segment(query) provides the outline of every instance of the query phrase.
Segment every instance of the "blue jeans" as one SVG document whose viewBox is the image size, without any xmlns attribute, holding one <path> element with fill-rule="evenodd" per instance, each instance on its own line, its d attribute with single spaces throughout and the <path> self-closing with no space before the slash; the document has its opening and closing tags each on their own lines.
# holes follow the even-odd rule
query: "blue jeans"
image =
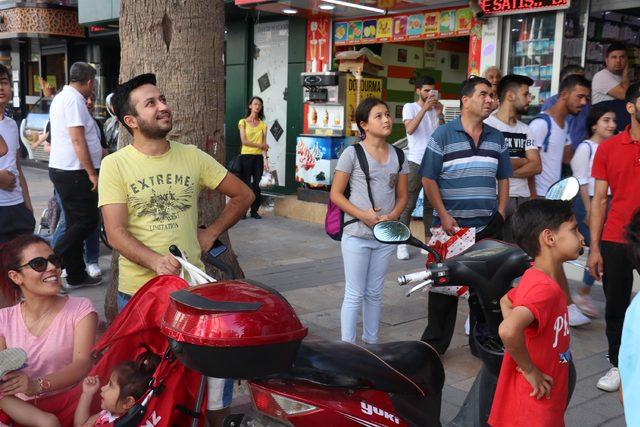
<svg viewBox="0 0 640 427">
<path fill-rule="evenodd" d="M 586 217 L 586 210 L 583 201 L 579 195 L 574 201 L 573 208 L 574 214 L 578 223 L 578 229 L 580 233 L 584 236 L 587 247 L 590 245 L 590 238 L 589 227 L 583 222 Z M 595 279 L 585 270 L 583 274 L 583 278 L 582 280 L 584 284 L 590 287 L 594 285 Z"/>
<path fill-rule="evenodd" d="M 118 291 L 117 294 L 117 302 L 118 312 L 120 313 L 128 303 L 132 297 L 131 295 L 128 295 Z"/>
<path fill-rule="evenodd" d="M 362 340 L 367 343 L 377 343 L 381 306 L 381 299 L 385 276 L 391 258 L 395 250 L 395 246 L 381 243 L 373 239 L 362 238 L 343 234 L 341 244 L 345 277 L 345 292 L 341 312 L 341 340 L 356 343 L 356 327 L 359 309 L 362 305 L 363 331 Z"/>
<path fill-rule="evenodd" d="M 84 256 L 86 264 L 98 263 L 99 257 L 99 250 L 100 246 L 99 237 L 99 227 L 94 232 L 85 239 L 84 244 Z M 59 239 L 63 234 L 66 229 L 66 220 L 62 203 L 58 194 L 54 191 L 54 196 L 60 209 L 60 216 L 55 230 L 51 238 L 51 246 L 54 247 Z"/>
</svg>

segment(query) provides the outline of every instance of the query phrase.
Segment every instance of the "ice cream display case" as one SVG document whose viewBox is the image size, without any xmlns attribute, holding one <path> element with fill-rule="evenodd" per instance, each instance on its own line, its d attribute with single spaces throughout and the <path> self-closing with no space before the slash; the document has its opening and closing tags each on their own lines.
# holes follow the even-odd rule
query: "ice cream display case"
<svg viewBox="0 0 640 427">
<path fill-rule="evenodd" d="M 358 102 L 371 96 L 382 97 L 382 80 L 378 78 L 363 77 L 357 78 L 350 73 L 340 72 L 323 72 L 319 73 L 301 73 L 301 83 L 304 88 L 304 116 L 303 133 L 297 138 L 296 157 L 296 181 L 312 187 L 330 186 L 337 160 L 344 149 L 357 140 L 357 128 L 355 124 L 355 110 Z"/>
<path fill-rule="evenodd" d="M 304 183 L 311 187 L 321 187 L 330 185 L 337 162 L 344 149 L 357 140 L 357 137 L 330 137 L 308 136 L 301 136 L 297 137 L 296 154 L 295 179 L 299 183 Z"/>
</svg>

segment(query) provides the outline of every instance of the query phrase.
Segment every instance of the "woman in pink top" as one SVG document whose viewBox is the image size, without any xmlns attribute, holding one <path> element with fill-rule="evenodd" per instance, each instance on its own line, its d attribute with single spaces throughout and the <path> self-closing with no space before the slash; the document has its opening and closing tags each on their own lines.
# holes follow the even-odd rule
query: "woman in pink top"
<svg viewBox="0 0 640 427">
<path fill-rule="evenodd" d="M 97 315 L 89 299 L 59 295 L 61 285 L 60 272 L 60 261 L 46 241 L 37 236 L 19 236 L 2 249 L 2 265 L 10 286 L 18 290 L 23 300 L 16 305 L 0 310 L 0 349 L 19 347 L 27 352 L 27 363 L 25 368 L 4 375 L 0 384 L 0 422 L 8 422 L 1 412 L 13 413 L 10 406 L 17 401 L 9 396 L 15 396 L 46 412 L 56 415 L 63 426 L 72 424 L 74 411 L 80 390 L 76 393 L 67 392 L 85 377 L 91 366 L 91 349 L 95 339 Z M 32 420 L 18 421 L 24 425 L 39 425 Z"/>
</svg>

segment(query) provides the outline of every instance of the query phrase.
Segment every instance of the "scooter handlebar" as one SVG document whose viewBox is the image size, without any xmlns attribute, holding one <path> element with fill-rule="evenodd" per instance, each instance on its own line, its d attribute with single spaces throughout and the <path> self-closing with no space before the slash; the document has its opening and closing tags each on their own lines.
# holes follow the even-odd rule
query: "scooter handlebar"
<svg viewBox="0 0 640 427">
<path fill-rule="evenodd" d="M 431 276 L 431 270 L 424 270 L 404 275 L 397 277 L 398 285 L 403 286 L 415 281 L 423 281 L 429 279 Z"/>
</svg>

